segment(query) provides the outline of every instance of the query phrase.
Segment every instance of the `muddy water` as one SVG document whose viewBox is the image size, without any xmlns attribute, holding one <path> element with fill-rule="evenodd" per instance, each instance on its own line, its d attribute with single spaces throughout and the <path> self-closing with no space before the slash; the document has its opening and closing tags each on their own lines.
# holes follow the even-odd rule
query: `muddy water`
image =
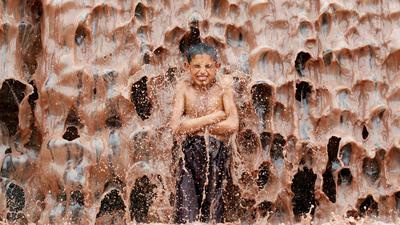
<svg viewBox="0 0 400 225">
<path fill-rule="evenodd" d="M 205 42 L 217 48 L 223 65 L 219 75 L 231 77 L 234 82 L 237 106 L 240 114 L 240 130 L 231 141 L 231 180 L 224 195 L 226 223 L 259 224 L 309 224 L 311 220 L 314 224 L 373 223 L 396 223 L 400 209 L 400 39 L 400 3 L 396 1 L 267 1 L 217 0 L 193 1 L 150 0 L 144 1 L 112 0 L 1 0 L 0 5 L 0 151 L 1 174 L 0 197 L 0 221 L 22 224 L 92 224 L 173 223 L 177 161 L 181 154 L 167 125 L 176 81 L 184 77 L 182 51 L 194 43 Z"/>
</svg>

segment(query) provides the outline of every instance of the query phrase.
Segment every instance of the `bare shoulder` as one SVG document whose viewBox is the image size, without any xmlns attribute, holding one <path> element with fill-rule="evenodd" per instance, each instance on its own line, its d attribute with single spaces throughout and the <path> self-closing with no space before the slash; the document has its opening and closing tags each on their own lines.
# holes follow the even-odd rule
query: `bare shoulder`
<svg viewBox="0 0 400 225">
<path fill-rule="evenodd" d="M 186 91 L 190 86 L 190 84 L 188 80 L 184 79 L 181 80 L 177 82 L 175 90 L 176 90 L 176 93 L 182 93 L 186 92 Z"/>
<path fill-rule="evenodd" d="M 233 80 L 231 76 L 223 75 L 221 75 L 219 81 L 221 88 L 225 91 L 223 92 L 228 91 L 232 91 L 233 84 Z"/>
</svg>

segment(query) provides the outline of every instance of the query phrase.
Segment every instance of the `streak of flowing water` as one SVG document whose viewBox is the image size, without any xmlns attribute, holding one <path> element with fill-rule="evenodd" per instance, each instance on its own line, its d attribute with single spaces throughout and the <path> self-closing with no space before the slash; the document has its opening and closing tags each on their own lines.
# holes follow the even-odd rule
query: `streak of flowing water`
<svg viewBox="0 0 400 225">
<path fill-rule="evenodd" d="M 0 0 L 0 224 L 135 224 L 139 223 L 174 224 L 177 199 L 178 169 L 182 159 L 181 140 L 173 137 L 169 124 L 177 81 L 186 78 L 183 53 L 193 44 L 204 42 L 216 48 L 222 65 L 218 76 L 232 80 L 235 100 L 240 118 L 240 130 L 229 139 L 229 173 L 222 196 L 224 202 L 223 221 L 227 224 L 399 224 L 400 206 L 400 140 L 400 40 L 400 1 L 381 1 L 333 0 L 295 1 L 286 0 L 266 1 L 224 0 L 133 1 L 121 0 Z"/>
</svg>

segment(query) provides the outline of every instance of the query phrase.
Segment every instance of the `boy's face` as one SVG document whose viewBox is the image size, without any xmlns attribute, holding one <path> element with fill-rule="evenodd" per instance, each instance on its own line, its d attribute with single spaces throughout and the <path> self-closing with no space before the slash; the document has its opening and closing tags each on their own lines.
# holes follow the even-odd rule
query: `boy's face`
<svg viewBox="0 0 400 225">
<path fill-rule="evenodd" d="M 198 54 L 193 57 L 190 63 L 185 62 L 185 65 L 187 69 L 191 76 L 192 80 L 196 86 L 203 87 L 204 87 L 211 83 L 215 80 L 215 75 L 216 77 L 217 70 L 220 66 L 220 64 L 213 60 L 213 59 L 210 55 L 206 54 Z"/>
</svg>

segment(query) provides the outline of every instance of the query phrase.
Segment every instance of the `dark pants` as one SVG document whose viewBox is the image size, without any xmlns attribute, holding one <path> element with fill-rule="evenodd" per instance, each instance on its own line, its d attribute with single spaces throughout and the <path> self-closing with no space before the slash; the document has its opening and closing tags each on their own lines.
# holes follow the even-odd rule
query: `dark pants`
<svg viewBox="0 0 400 225">
<path fill-rule="evenodd" d="M 181 223 L 192 222 L 200 219 L 203 222 L 215 221 L 216 222 L 223 222 L 223 212 L 224 208 L 223 199 L 223 183 L 226 179 L 228 174 L 228 151 L 224 143 L 214 138 L 210 137 L 209 142 L 208 156 L 204 137 L 200 136 L 188 136 L 183 142 L 182 147 L 184 155 L 184 163 L 181 159 L 178 174 L 176 208 L 175 223 Z"/>
</svg>

